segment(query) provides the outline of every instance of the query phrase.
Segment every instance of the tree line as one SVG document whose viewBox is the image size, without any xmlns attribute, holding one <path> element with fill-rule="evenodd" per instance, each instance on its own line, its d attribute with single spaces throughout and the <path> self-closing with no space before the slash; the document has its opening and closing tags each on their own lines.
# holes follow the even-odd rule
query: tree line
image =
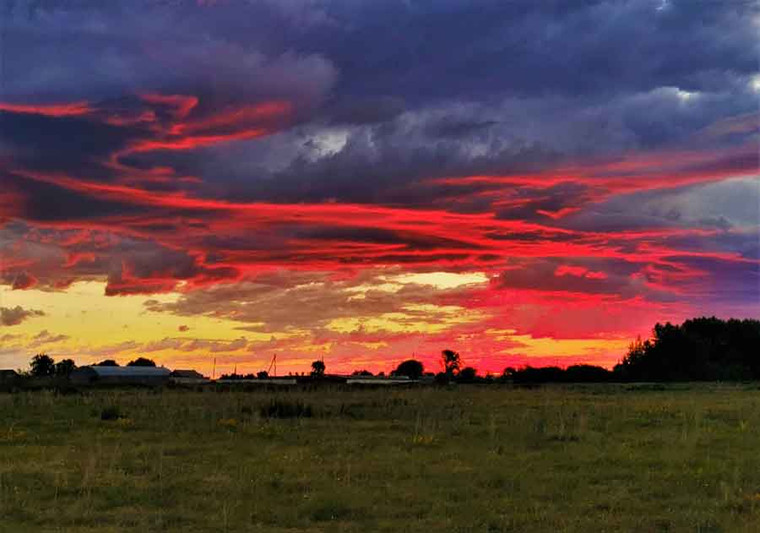
<svg viewBox="0 0 760 533">
<path fill-rule="evenodd" d="M 658 323 L 654 326 L 651 338 L 644 340 L 639 338 L 631 344 L 621 362 L 611 370 L 598 366 L 582 364 L 562 368 L 555 366 L 539 367 L 505 368 L 500 376 L 480 376 L 474 367 L 464 366 L 459 352 L 447 349 L 441 352 L 440 362 L 443 370 L 437 373 L 425 371 L 424 363 L 415 359 L 404 360 L 388 374 L 393 377 L 403 376 L 413 380 L 428 378 L 437 383 L 511 382 L 516 383 L 578 382 L 683 381 L 725 381 L 760 380 L 760 321 L 752 319 L 723 319 L 702 317 L 688 320 L 679 325 Z M 67 376 L 77 368 L 72 358 L 56 362 L 46 354 L 38 354 L 32 358 L 28 374 L 34 377 Z M 310 376 L 317 379 L 326 377 L 326 366 L 323 360 L 312 362 Z M 255 374 L 240 375 L 236 374 L 223 375 L 221 379 L 265 379 L 269 377 L 266 371 Z M 156 366 L 154 361 L 140 357 L 129 362 L 127 366 Z M 115 360 L 106 360 L 96 364 L 102 366 L 119 366 Z M 367 369 L 353 372 L 353 376 L 373 376 Z M 385 377 L 383 371 L 377 376 Z"/>
<path fill-rule="evenodd" d="M 28 375 L 32 377 L 51 377 L 55 376 L 62 377 L 68 377 L 77 367 L 76 363 L 70 358 L 63 359 L 57 362 L 53 358 L 46 354 L 37 354 L 30 360 Z M 127 366 L 156 367 L 156 363 L 149 359 L 143 357 L 139 357 L 127 363 Z M 114 360 L 108 359 L 92 365 L 95 366 L 121 366 Z"/>
</svg>

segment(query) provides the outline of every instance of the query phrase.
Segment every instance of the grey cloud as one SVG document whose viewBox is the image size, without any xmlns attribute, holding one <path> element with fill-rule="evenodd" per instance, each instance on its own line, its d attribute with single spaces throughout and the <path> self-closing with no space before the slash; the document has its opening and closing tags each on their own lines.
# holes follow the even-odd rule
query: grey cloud
<svg viewBox="0 0 760 533">
<path fill-rule="evenodd" d="M 33 337 L 31 341 L 28 345 L 28 348 L 35 349 L 46 345 L 55 343 L 60 342 L 71 338 L 67 335 L 63 334 L 55 334 L 51 333 L 47 330 L 43 330 Z"/>
<path fill-rule="evenodd" d="M 386 282 L 384 277 L 392 274 L 394 269 L 367 271 L 347 280 L 332 280 L 329 275 L 320 273 L 287 275 L 274 273 L 262 275 L 253 280 L 238 283 L 234 286 L 215 286 L 183 294 L 176 303 L 146 303 L 146 308 L 152 311 L 172 313 L 181 316 L 205 315 L 229 318 L 250 324 L 243 329 L 258 332 L 295 330 L 305 328 L 316 330 L 324 327 L 329 321 L 342 318 L 359 318 L 392 312 L 411 313 L 404 308 L 410 304 L 445 302 L 451 303 L 458 298 L 465 298 L 472 288 L 440 290 L 428 286 L 409 283 L 398 287 L 396 292 L 385 291 L 381 286 Z"/>
<path fill-rule="evenodd" d="M 17 306 L 12 308 L 4 307 L 0 307 L 0 325 L 7 326 L 12 326 L 20 324 L 24 321 L 29 318 L 42 316 L 46 315 L 43 311 L 31 309 L 25 309 L 20 306 Z"/>
</svg>

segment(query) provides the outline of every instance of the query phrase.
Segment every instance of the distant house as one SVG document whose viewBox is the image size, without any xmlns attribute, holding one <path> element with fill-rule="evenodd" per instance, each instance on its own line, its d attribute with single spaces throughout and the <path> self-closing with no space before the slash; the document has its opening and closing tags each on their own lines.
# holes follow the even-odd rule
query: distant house
<svg viewBox="0 0 760 533">
<path fill-rule="evenodd" d="M 203 385 L 211 382 L 209 379 L 198 372 L 194 370 L 173 370 L 170 375 L 170 382 L 180 385 Z"/>
<path fill-rule="evenodd" d="M 69 377 L 72 384 L 77 385 L 111 385 L 115 386 L 122 385 L 153 386 L 153 387 L 165 385 L 169 380 L 171 371 L 164 367 L 153 367 L 131 366 L 121 367 L 92 365 L 78 368 L 71 373 Z"/>
<path fill-rule="evenodd" d="M 18 373 L 14 370 L 7 369 L 9 370 L 0 370 L 0 389 L 8 388 L 12 388 L 14 385 L 18 384 L 21 378 Z"/>
</svg>

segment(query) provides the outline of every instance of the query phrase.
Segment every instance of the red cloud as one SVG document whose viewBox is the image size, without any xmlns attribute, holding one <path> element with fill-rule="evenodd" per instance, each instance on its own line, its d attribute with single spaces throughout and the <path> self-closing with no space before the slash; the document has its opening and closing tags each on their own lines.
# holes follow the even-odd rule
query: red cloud
<svg viewBox="0 0 760 533">
<path fill-rule="evenodd" d="M 34 114 L 52 117 L 66 117 L 87 115 L 93 111 L 87 102 L 78 102 L 62 104 L 49 104 L 39 105 L 15 104 L 0 102 L 0 112 L 4 111 L 13 113 L 30 114 Z"/>
<path fill-rule="evenodd" d="M 196 96 L 182 95 L 165 95 L 157 93 L 144 93 L 139 97 L 147 103 L 159 106 L 165 106 L 169 108 L 171 113 L 175 119 L 182 120 L 198 105 L 199 100 Z"/>
<path fill-rule="evenodd" d="M 591 271 L 584 267 L 567 265 L 560 265 L 554 272 L 555 276 L 563 276 L 567 275 L 584 278 L 602 280 L 607 279 L 607 275 L 603 272 L 597 271 Z"/>
<path fill-rule="evenodd" d="M 12 276 L 12 288 L 15 290 L 23 290 L 32 288 L 36 286 L 38 281 L 37 278 L 27 272 L 19 272 Z"/>
</svg>

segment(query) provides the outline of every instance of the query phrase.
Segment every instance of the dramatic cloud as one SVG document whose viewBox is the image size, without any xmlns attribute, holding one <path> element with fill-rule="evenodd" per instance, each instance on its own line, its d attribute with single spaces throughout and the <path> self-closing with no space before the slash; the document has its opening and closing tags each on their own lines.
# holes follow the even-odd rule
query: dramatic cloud
<svg viewBox="0 0 760 533">
<path fill-rule="evenodd" d="M 443 346 L 457 347 L 485 370 L 533 361 L 614 363 L 627 339 L 646 333 L 653 322 L 704 314 L 756 316 L 760 298 L 760 201 L 757 33 L 760 8 L 753 2 L 695 2 L 687 0 L 585 0 L 526 2 L 290 0 L 170 1 L 14 0 L 3 7 L 3 83 L 0 105 L 0 280 L 4 325 L 15 325 L 19 336 L 6 341 L 10 361 L 40 346 L 82 358 L 129 357 L 143 350 L 165 360 L 208 367 L 209 352 L 232 364 L 289 353 L 294 370 L 318 353 L 343 370 L 358 365 L 378 369 L 413 353 L 430 361 Z M 93 314 L 126 317 L 85 330 L 73 317 Z"/>
</svg>

